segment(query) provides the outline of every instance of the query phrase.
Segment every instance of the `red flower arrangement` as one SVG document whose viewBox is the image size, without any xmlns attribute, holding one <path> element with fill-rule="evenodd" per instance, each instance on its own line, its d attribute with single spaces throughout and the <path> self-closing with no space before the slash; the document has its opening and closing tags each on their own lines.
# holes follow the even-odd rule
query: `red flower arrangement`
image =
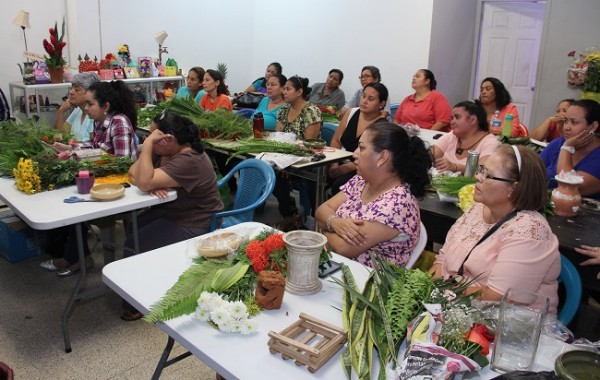
<svg viewBox="0 0 600 380">
<path fill-rule="evenodd" d="M 286 260 L 286 248 L 282 238 L 284 234 L 278 233 L 274 233 L 267 236 L 260 236 L 256 239 L 249 242 L 245 249 L 245 253 L 249 260 L 253 269 L 257 274 L 264 270 L 273 270 L 280 271 L 285 275 L 284 271 L 287 267 Z"/>
<path fill-rule="evenodd" d="M 62 52 L 67 43 L 62 40 L 64 39 L 65 23 L 63 18 L 62 29 L 59 37 L 56 21 L 54 28 L 49 28 L 50 37 L 50 41 L 43 39 L 43 45 L 45 50 L 48 54 L 48 56 L 44 56 L 46 63 L 48 67 L 60 67 L 65 66 L 66 62 L 62 55 Z"/>
</svg>

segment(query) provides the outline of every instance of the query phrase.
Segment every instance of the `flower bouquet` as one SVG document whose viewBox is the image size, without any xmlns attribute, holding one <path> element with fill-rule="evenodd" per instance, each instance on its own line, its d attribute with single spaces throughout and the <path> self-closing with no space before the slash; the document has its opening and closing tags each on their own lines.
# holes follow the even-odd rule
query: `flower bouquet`
<svg viewBox="0 0 600 380">
<path fill-rule="evenodd" d="M 336 107 L 329 105 L 331 106 L 316 105 L 319 110 L 321 111 L 322 121 L 325 122 L 329 122 L 337 124 L 340 120 L 340 115 Z"/>
<path fill-rule="evenodd" d="M 282 239 L 283 234 L 275 230 L 265 229 L 257 235 L 244 243 L 234 252 L 224 259 L 208 259 L 204 257 L 193 257 L 191 266 L 181 275 L 177 281 L 166 293 L 161 300 L 154 304 L 144 319 L 151 323 L 168 320 L 193 313 L 202 320 L 211 320 L 219 329 L 230 332 L 243 332 L 245 328 L 242 315 L 253 316 L 259 313 L 261 309 L 256 302 L 255 291 L 259 272 L 266 270 L 280 271 L 285 277 L 287 268 L 287 249 Z M 240 301 L 247 307 L 245 313 L 236 313 L 233 321 L 234 327 L 226 323 L 223 328 L 220 323 L 223 318 L 223 310 L 217 315 L 212 312 L 218 309 L 222 309 L 219 305 L 213 307 L 215 295 L 210 295 L 212 301 L 207 301 L 208 294 L 203 296 L 205 292 L 209 294 L 215 293 L 226 302 L 233 302 L 236 307 L 241 308 Z M 321 257 L 321 263 L 329 260 L 331 252 L 323 250 Z M 219 300 L 216 304 L 223 304 Z"/>
<path fill-rule="evenodd" d="M 66 62 L 62 55 L 62 52 L 67 43 L 63 41 L 65 30 L 65 22 L 63 18 L 61 33 L 59 36 L 58 32 L 57 25 L 56 21 L 54 28 L 49 28 L 50 40 L 44 39 L 43 42 L 43 46 L 45 50 L 48 54 L 48 56 L 44 56 L 47 67 L 63 67 L 66 63 Z"/>
</svg>

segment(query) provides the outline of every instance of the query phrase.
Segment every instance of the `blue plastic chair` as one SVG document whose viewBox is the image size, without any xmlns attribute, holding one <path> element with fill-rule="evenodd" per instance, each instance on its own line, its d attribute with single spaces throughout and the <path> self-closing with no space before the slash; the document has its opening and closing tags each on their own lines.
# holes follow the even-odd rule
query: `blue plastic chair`
<svg viewBox="0 0 600 380">
<path fill-rule="evenodd" d="M 391 104 L 390 105 L 390 120 L 394 121 L 395 112 L 396 114 L 398 107 L 399 109 L 399 103 L 393 103 Z"/>
<path fill-rule="evenodd" d="M 250 119 L 256 110 L 255 109 L 245 108 L 241 108 L 243 109 L 236 110 L 235 109 L 234 114 L 241 116 L 245 118 Z"/>
<path fill-rule="evenodd" d="M 558 279 L 559 283 L 563 283 L 566 291 L 566 297 L 565 302 L 558 314 L 558 319 L 566 326 L 570 323 L 575 316 L 579 308 L 582 296 L 582 284 L 580 276 L 575 266 L 566 257 L 561 254 L 561 271 Z"/>
<path fill-rule="evenodd" d="M 336 130 L 338 126 L 338 124 L 336 124 L 328 122 L 324 122 L 322 127 L 321 130 L 321 138 L 326 141 L 327 146 L 330 146 L 331 141 Z"/>
<path fill-rule="evenodd" d="M 257 159 L 246 159 L 235 166 L 230 172 L 217 182 L 218 187 L 225 186 L 230 178 L 239 171 L 238 185 L 232 209 L 215 213 L 212 217 L 210 229 L 212 231 L 218 227 L 225 228 L 236 224 L 253 220 L 255 209 L 264 203 L 272 193 L 275 185 L 275 174 L 273 168 L 265 162 Z M 219 226 L 219 221 L 222 221 Z"/>
</svg>

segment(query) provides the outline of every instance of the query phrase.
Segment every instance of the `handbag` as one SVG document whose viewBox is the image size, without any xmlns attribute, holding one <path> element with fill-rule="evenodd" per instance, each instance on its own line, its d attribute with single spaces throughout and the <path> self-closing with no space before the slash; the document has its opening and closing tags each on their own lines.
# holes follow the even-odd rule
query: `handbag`
<svg viewBox="0 0 600 380">
<path fill-rule="evenodd" d="M 265 96 L 264 94 L 252 93 L 245 93 L 240 96 L 234 99 L 233 103 L 237 105 L 238 107 L 243 108 L 251 108 L 256 109 L 261 101 Z"/>
</svg>

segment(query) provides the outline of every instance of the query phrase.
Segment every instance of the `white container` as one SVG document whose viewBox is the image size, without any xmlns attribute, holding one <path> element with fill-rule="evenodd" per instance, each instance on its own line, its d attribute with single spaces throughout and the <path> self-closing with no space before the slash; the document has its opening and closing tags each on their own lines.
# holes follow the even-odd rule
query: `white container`
<svg viewBox="0 0 600 380">
<path fill-rule="evenodd" d="M 286 245 L 288 257 L 288 266 L 286 284 L 286 291 L 299 295 L 309 295 L 317 293 L 322 287 L 322 283 L 318 276 L 318 269 L 320 261 L 320 255 L 327 241 L 326 236 L 318 232 L 303 230 L 296 230 L 284 234 L 283 240 Z"/>
</svg>

